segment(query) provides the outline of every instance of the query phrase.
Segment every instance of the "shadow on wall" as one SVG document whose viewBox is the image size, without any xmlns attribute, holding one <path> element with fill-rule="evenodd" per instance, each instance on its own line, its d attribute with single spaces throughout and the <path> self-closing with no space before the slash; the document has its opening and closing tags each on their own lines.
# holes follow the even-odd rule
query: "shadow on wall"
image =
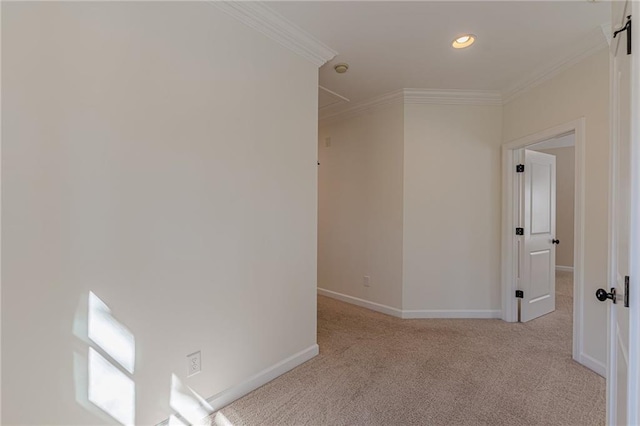
<svg viewBox="0 0 640 426">
<path fill-rule="evenodd" d="M 92 291 L 82 298 L 76 316 L 73 333 L 80 341 L 73 354 L 76 401 L 88 411 L 108 422 L 116 421 L 124 426 L 135 425 L 135 338 L 133 333 L 113 316 L 108 306 Z M 171 375 L 169 406 L 172 412 L 165 424 L 173 426 L 200 425 L 233 426 L 221 413 L 217 413 L 213 420 L 208 417 L 215 411 L 203 398 L 190 388 L 182 383 L 176 375 Z"/>
</svg>

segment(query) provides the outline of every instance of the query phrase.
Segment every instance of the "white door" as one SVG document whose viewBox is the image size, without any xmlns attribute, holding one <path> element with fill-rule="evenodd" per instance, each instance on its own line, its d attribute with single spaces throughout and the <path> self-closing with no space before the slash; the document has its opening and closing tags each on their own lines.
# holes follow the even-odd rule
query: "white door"
<svg viewBox="0 0 640 426">
<path fill-rule="evenodd" d="M 520 321 L 525 322 L 549 313 L 555 310 L 555 264 L 556 190 L 556 160 L 554 155 L 525 150 L 523 193 L 523 230 L 521 258 L 521 272 L 519 287 L 523 292 L 520 313 Z"/>
<path fill-rule="evenodd" d="M 637 293 L 632 300 L 627 300 L 638 288 L 639 225 L 638 214 L 640 185 L 638 181 L 640 162 L 638 132 L 637 100 L 632 102 L 632 88 L 638 96 L 639 69 L 632 70 L 632 55 L 627 55 L 627 35 L 623 31 L 611 42 L 612 135 L 610 219 L 610 241 L 609 284 L 606 289 L 600 289 L 596 295 L 598 299 L 609 304 L 607 407 L 608 423 L 612 425 L 638 424 L 638 344 Z M 620 28 L 626 25 L 628 15 L 632 14 L 631 7 L 635 9 L 635 16 L 639 16 L 638 2 L 613 2 L 612 10 L 613 28 Z M 627 291 L 629 276 L 632 292 Z"/>
</svg>

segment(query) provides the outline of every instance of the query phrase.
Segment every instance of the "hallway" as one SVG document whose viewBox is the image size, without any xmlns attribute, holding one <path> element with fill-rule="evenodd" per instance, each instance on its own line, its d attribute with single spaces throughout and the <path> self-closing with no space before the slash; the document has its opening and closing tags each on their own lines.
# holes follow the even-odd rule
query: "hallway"
<svg viewBox="0 0 640 426">
<path fill-rule="evenodd" d="M 234 425 L 424 425 L 529 425 L 552 424 L 597 425 L 605 423 L 605 379 L 571 360 L 572 273 L 557 272 L 556 311 L 539 319 L 523 324 L 511 324 L 498 320 L 402 320 L 324 297 L 318 296 L 318 330 L 319 356 L 222 409 L 222 413 Z"/>
</svg>

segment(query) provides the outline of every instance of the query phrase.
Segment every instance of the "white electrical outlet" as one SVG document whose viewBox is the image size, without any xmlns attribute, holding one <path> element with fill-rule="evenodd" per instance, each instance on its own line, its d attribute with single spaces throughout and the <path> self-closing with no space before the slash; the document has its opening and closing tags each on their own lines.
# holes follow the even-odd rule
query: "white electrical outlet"
<svg viewBox="0 0 640 426">
<path fill-rule="evenodd" d="M 187 378 L 198 373 L 201 371 L 201 353 L 202 352 L 198 351 L 187 356 L 188 363 Z"/>
<path fill-rule="evenodd" d="M 363 285 L 366 287 L 370 287 L 370 277 L 368 276 L 363 276 Z"/>
<path fill-rule="evenodd" d="M 326 139 L 325 137 L 325 147 L 331 147 L 331 137 L 327 137 Z"/>
</svg>

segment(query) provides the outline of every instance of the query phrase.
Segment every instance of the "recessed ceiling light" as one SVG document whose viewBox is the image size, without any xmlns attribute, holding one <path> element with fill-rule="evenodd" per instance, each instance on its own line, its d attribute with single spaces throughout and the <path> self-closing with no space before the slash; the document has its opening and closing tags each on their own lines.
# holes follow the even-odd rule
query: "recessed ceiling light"
<svg viewBox="0 0 640 426">
<path fill-rule="evenodd" d="M 472 34 L 465 34 L 467 35 L 460 36 L 453 40 L 452 45 L 452 47 L 458 49 L 465 48 L 471 45 L 475 42 L 475 36 Z"/>
<path fill-rule="evenodd" d="M 349 65 L 345 63 L 340 63 L 336 65 L 335 64 L 334 69 L 338 74 L 346 73 L 349 67 Z"/>
</svg>

